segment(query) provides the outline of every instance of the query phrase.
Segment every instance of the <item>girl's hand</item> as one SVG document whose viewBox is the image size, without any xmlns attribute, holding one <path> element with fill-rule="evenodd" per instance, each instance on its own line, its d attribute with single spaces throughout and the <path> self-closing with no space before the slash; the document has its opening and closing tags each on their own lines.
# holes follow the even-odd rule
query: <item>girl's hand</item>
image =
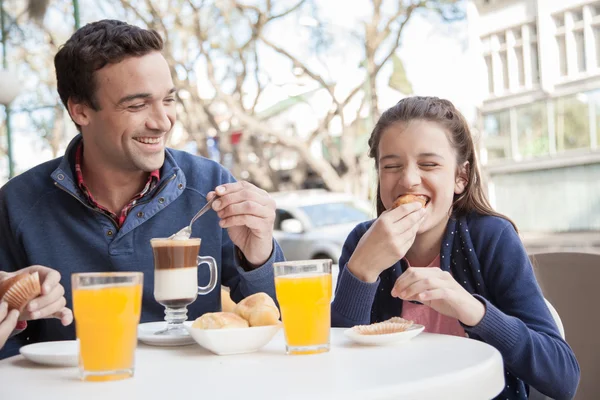
<svg viewBox="0 0 600 400">
<path fill-rule="evenodd" d="M 73 320 L 72 311 L 65 307 L 66 303 L 64 287 L 60 283 L 61 276 L 59 272 L 50 268 L 38 265 L 34 265 L 17 271 L 13 273 L 6 273 L 0 274 L 0 281 L 7 279 L 16 274 L 28 272 L 27 273 L 38 272 L 41 286 L 41 295 L 30 301 L 19 316 L 19 320 L 24 321 L 45 318 L 56 318 L 61 320 L 61 323 L 65 326 L 69 325 Z"/>
<path fill-rule="evenodd" d="M 363 281 L 371 283 L 375 282 L 381 273 L 404 257 L 414 242 L 417 232 L 424 217 L 425 212 L 420 203 L 413 202 L 382 213 L 360 240 L 348 263 L 348 268 L 355 276 Z"/>
<path fill-rule="evenodd" d="M 442 314 L 458 320 L 468 326 L 475 326 L 480 322 L 485 314 L 485 305 L 469 293 L 454 279 L 450 273 L 437 268 L 427 268 L 409 267 L 396 281 L 391 293 L 393 297 L 397 297 L 403 300 L 418 301 L 432 308 Z"/>
<path fill-rule="evenodd" d="M 14 330 L 18 321 L 19 314 L 18 310 L 12 310 L 9 314 L 8 309 L 8 304 L 5 302 L 0 302 L 0 349 L 2 348 Z"/>
</svg>

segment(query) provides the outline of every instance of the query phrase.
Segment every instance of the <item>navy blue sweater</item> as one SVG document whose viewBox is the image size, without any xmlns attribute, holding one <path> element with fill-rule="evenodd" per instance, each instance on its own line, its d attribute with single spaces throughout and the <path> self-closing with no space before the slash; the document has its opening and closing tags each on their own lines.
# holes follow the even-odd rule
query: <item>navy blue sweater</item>
<svg viewBox="0 0 600 400">
<path fill-rule="evenodd" d="M 502 218 L 472 214 L 467 217 L 451 218 L 448 224 L 440 253 L 441 269 L 450 272 L 461 285 L 486 305 L 486 312 L 481 322 L 475 327 L 463 326 L 470 338 L 483 341 L 497 348 L 504 359 L 506 385 L 498 399 L 527 399 L 528 385 L 555 399 L 569 399 L 574 396 L 580 377 L 579 365 L 569 345 L 562 339 L 537 282 L 526 251 L 517 233 L 508 221 Z M 340 260 L 340 272 L 334 300 L 332 304 L 332 326 L 347 327 L 381 321 L 401 315 L 402 301 L 391 296 L 391 290 L 396 280 L 406 268 L 405 262 L 401 261 L 382 272 L 377 282 L 370 284 L 357 279 L 345 266 L 361 238 L 374 221 L 358 224 L 346 240 Z"/>
<path fill-rule="evenodd" d="M 185 152 L 168 149 L 158 185 L 135 204 L 120 229 L 105 215 L 91 208 L 77 186 L 73 171 L 73 153 L 81 137 L 77 136 L 68 147 L 65 157 L 44 163 L 12 179 L 0 189 L 0 269 L 11 272 L 33 264 L 40 264 L 57 270 L 61 273 L 67 304 L 71 308 L 71 272 L 144 271 L 144 285 L 141 322 L 159 321 L 164 319 L 164 308 L 154 300 L 154 267 L 150 238 L 167 237 L 187 225 L 195 213 L 207 203 L 206 195 L 218 185 L 234 181 L 230 173 L 217 163 Z M 263 266 L 247 272 L 226 230 L 220 227 L 217 214 L 209 211 L 193 225 L 192 236 L 202 238 L 200 255 L 213 257 L 217 262 L 219 278 L 217 283 L 230 287 L 232 297 L 236 302 L 256 292 L 265 292 L 275 299 L 275 292 L 272 262 L 283 260 L 283 254 L 276 242 L 271 257 Z M 21 345 L 41 341 L 74 339 L 74 324 L 63 328 L 57 319 L 31 320 L 26 330 L 10 339 L 0 353 L 0 359 L 16 354 Z M 218 287 L 210 293 L 200 297 L 188 307 L 188 318 L 192 320 L 206 312 L 221 311 L 220 291 Z M 199 285 L 206 285 L 209 279 L 207 265 L 202 265 L 198 272 Z"/>
</svg>

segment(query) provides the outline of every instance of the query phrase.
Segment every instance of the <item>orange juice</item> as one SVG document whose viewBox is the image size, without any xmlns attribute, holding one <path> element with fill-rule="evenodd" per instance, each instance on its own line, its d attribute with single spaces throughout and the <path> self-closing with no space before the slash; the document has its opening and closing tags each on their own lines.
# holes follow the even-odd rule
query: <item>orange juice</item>
<svg viewBox="0 0 600 400">
<path fill-rule="evenodd" d="M 330 304 L 332 292 L 332 281 L 331 274 L 316 273 L 314 274 L 294 274 L 278 276 L 275 278 L 276 294 L 280 306 L 286 339 L 288 347 L 294 349 L 289 353 L 296 354 L 309 354 L 327 351 L 329 342 L 330 326 Z M 299 351 L 298 348 L 307 348 Z"/>
<path fill-rule="evenodd" d="M 126 284 L 126 285 L 103 287 L 86 287 L 73 290 L 73 302 L 77 336 L 80 348 L 79 362 L 80 366 L 84 371 L 93 373 L 98 372 L 108 374 L 97 376 L 87 376 L 85 380 L 103 381 L 121 379 L 131 376 L 127 371 L 133 369 L 134 361 L 134 354 L 137 342 L 137 326 L 140 320 L 142 289 L 142 284 Z"/>
</svg>

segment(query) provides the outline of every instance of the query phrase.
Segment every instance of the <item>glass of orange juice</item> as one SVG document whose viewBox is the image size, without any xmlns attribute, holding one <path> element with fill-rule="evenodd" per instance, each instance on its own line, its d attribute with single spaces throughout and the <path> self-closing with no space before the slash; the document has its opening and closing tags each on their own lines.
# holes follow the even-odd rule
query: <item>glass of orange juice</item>
<svg viewBox="0 0 600 400">
<path fill-rule="evenodd" d="M 143 272 L 120 272 L 118 273 L 77 273 L 72 275 L 73 307 L 79 351 L 79 369 L 81 379 L 87 381 L 110 381 L 132 377 L 134 373 L 134 355 L 137 344 L 137 327 L 140 319 L 143 281 Z"/>
<path fill-rule="evenodd" d="M 331 271 L 332 259 L 321 260 L 289 261 L 274 263 L 275 286 L 277 299 L 280 306 L 286 342 L 286 350 L 288 354 L 312 354 L 325 352 L 329 350 L 330 344 L 331 311 L 332 281 Z"/>
</svg>

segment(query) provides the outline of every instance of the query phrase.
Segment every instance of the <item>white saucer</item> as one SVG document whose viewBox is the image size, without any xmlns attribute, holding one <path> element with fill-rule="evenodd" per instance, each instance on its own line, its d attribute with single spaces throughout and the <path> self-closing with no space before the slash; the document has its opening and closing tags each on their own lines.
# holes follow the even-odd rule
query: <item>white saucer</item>
<svg viewBox="0 0 600 400">
<path fill-rule="evenodd" d="M 193 344 L 195 343 L 194 339 L 189 335 L 182 337 L 176 337 L 165 335 L 155 335 L 155 333 L 165 328 L 167 323 L 163 321 L 157 322 L 143 323 L 138 325 L 138 339 L 145 344 L 156 346 L 181 346 Z M 192 321 L 187 321 L 183 324 L 190 327 L 193 322 Z"/>
<path fill-rule="evenodd" d="M 344 331 L 345 335 L 356 343 L 370 345 L 386 345 L 406 342 L 418 335 L 424 330 L 424 326 L 419 324 L 414 324 L 404 332 L 401 332 L 388 334 L 370 335 L 365 335 L 357 333 L 351 328 Z"/>
<path fill-rule="evenodd" d="M 78 353 L 79 349 L 77 341 L 73 340 L 71 341 L 42 342 L 24 346 L 20 348 L 20 352 L 26 359 L 39 364 L 54 366 L 73 367 L 78 367 Z"/>
</svg>

